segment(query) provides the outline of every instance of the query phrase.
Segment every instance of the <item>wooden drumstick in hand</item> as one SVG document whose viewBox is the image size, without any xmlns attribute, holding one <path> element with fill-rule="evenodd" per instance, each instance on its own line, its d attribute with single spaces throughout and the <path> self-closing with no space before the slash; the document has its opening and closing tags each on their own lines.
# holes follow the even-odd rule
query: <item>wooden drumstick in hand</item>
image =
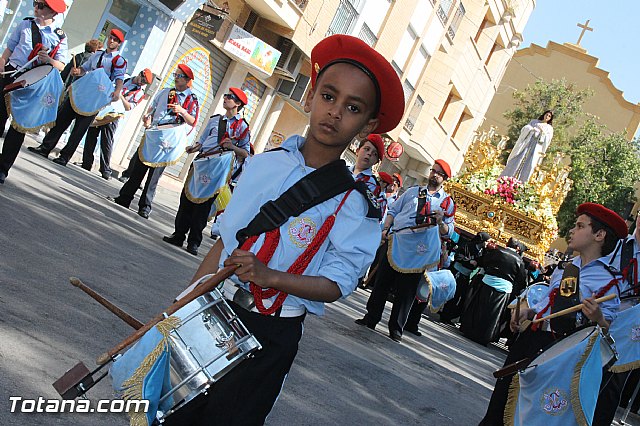
<svg viewBox="0 0 640 426">
<path fill-rule="evenodd" d="M 526 320 L 521 323 L 520 326 L 521 331 L 524 331 L 529 325 L 533 323 L 537 323 L 559 317 L 568 314 L 579 311 L 585 306 L 581 303 L 574 306 L 551 314 L 544 317 L 539 318 L 532 320 Z M 596 299 L 595 298 L 595 302 L 599 304 L 613 299 L 618 295 L 613 293 Z"/>
</svg>

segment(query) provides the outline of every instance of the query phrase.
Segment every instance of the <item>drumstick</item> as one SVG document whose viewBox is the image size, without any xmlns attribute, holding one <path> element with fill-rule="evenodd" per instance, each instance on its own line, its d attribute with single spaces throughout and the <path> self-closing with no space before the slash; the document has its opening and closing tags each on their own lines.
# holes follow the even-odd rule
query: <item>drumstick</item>
<svg viewBox="0 0 640 426">
<path fill-rule="evenodd" d="M 101 355 L 97 359 L 97 364 L 102 365 L 110 361 L 112 357 L 139 339 L 148 331 L 165 318 L 165 313 L 168 317 L 197 298 L 211 291 L 223 281 L 231 276 L 240 265 L 228 266 L 222 269 L 195 288 L 185 296 L 171 305 L 161 313 L 156 316 L 107 352 Z"/>
<path fill-rule="evenodd" d="M 78 278 L 74 277 L 70 277 L 69 279 L 72 285 L 79 288 L 103 306 L 113 313 L 132 327 L 137 330 L 141 328 L 144 324 L 132 316 L 86 285 Z"/>
<path fill-rule="evenodd" d="M 30 60 L 21 67 L 13 71 L 5 71 L 1 73 L 2 75 L 11 74 L 11 76 L 13 76 L 24 70 L 28 66 L 37 60 L 39 58 L 36 56 Z"/>
<path fill-rule="evenodd" d="M 375 275 L 377 271 L 379 265 L 377 263 L 369 272 L 366 279 L 363 283 L 363 287 L 367 287 L 371 280 Z"/>
<path fill-rule="evenodd" d="M 528 327 L 531 323 L 537 323 L 555 318 L 571 313 L 579 311 L 585 306 L 581 303 L 574 306 L 554 313 L 537 319 L 532 320 L 525 320 L 520 324 L 520 328 L 522 331 Z M 595 302 L 599 304 L 613 299 L 618 296 L 614 293 L 595 299 Z"/>
<path fill-rule="evenodd" d="M 77 68 L 76 63 L 76 55 L 73 55 L 72 62 L 73 60 L 73 68 Z"/>
</svg>

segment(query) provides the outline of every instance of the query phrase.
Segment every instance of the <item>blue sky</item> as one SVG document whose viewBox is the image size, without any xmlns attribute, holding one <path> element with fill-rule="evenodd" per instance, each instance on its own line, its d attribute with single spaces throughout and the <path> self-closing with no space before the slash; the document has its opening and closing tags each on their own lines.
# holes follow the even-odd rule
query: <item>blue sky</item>
<svg viewBox="0 0 640 426">
<path fill-rule="evenodd" d="M 633 103 L 640 103 L 640 26 L 637 21 L 640 14 L 640 0 L 630 0 L 598 1 L 594 0 L 538 0 L 523 33 L 524 40 L 520 47 L 526 47 L 533 43 L 544 47 L 549 40 L 559 43 L 569 42 L 576 43 L 582 29 L 576 27 L 577 23 L 585 23 L 587 19 L 591 20 L 589 24 L 594 30 L 586 32 L 581 42 L 581 46 L 586 49 L 588 54 L 599 58 L 598 67 L 610 72 L 610 77 L 614 85 L 623 92 L 626 100 Z"/>
</svg>

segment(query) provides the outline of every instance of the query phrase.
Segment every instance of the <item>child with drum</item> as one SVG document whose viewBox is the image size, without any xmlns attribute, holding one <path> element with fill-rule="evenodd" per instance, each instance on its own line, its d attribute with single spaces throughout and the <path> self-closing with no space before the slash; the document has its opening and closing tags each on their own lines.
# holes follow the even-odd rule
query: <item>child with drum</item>
<svg viewBox="0 0 640 426">
<path fill-rule="evenodd" d="M 610 256 L 619 240 L 627 235 L 627 227 L 624 220 L 616 213 L 600 204 L 585 203 L 578 206 L 576 224 L 569 232 L 568 245 L 571 250 L 580 253 L 573 260 L 557 268 L 551 279 L 548 296 L 531 308 L 522 309 L 519 318 L 513 317 L 510 325 L 513 332 L 519 331 L 521 322 L 582 303 L 582 310 L 576 314 L 559 317 L 557 322 L 544 321 L 540 329 L 533 330 L 529 328 L 521 332 L 512 345 L 504 365 L 508 366 L 525 358 L 532 359 L 545 348 L 559 339 L 570 334 L 583 324 L 594 323 L 606 330 L 616 316 L 621 301 L 617 298 L 598 304 L 594 299 L 611 294 L 617 294 L 620 277 L 615 270 L 609 268 Z M 503 425 L 508 392 L 515 371 L 497 380 L 486 414 L 480 425 Z"/>
<path fill-rule="evenodd" d="M 379 210 L 372 207 L 362 183 L 356 183 L 340 156 L 357 136 L 360 140 L 373 132 L 380 133 L 390 131 L 399 123 L 404 111 L 404 95 L 397 74 L 385 58 L 359 39 L 346 35 L 335 35 L 322 40 L 311 52 L 312 72 L 310 89 L 304 105 L 305 112 L 310 113 L 310 125 L 307 137 L 291 136 L 279 149 L 254 156 L 250 165 L 240 178 L 231 200 L 220 222 L 221 235 L 195 274 L 194 281 L 217 270 L 221 266 L 238 266 L 233 277 L 224 283 L 225 298 L 233 301 L 238 292 L 249 293 L 255 305 L 229 302 L 238 316 L 264 347 L 252 358 L 245 360 L 209 389 L 166 419 L 165 425 L 252 425 L 263 424 L 277 398 L 297 352 L 306 314 L 322 315 L 326 304 L 353 293 L 359 278 L 372 261 L 381 236 L 378 218 Z M 281 200 L 294 201 L 290 210 Z M 338 181 L 350 191 L 337 186 Z M 290 214 L 294 207 L 299 214 Z M 336 195 L 326 198 L 329 191 Z"/>
<path fill-rule="evenodd" d="M 57 14 L 62 13 L 66 10 L 66 3 L 62 0 L 34 1 L 34 17 L 25 19 L 17 26 L 8 39 L 7 46 L 0 58 L 0 71 L 3 75 L 0 84 L 2 89 L 15 80 L 17 75 L 16 70 L 20 72 L 29 70 L 38 65 L 49 64 L 54 68 L 56 73 L 64 68 L 68 53 L 66 36 L 62 30 L 54 27 L 54 19 Z M 25 137 L 25 131 L 30 129 L 17 129 L 15 124 L 10 127 L 5 138 L 0 158 L 0 184 L 4 183 L 9 171 L 16 159 Z M 8 116 L 7 108 L 3 99 L 0 103 L 0 136 L 3 134 Z M 40 99 L 33 99 L 30 115 L 39 115 L 34 109 L 40 104 Z"/>
</svg>

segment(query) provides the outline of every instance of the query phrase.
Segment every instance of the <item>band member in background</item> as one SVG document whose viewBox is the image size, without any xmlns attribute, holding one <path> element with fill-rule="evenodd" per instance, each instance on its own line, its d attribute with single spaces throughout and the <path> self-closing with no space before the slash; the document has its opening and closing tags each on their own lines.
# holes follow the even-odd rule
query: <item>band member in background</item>
<svg viewBox="0 0 640 426">
<path fill-rule="evenodd" d="M 188 233 L 186 252 L 197 256 L 199 247 L 202 241 L 202 232 L 206 226 L 212 206 L 221 188 L 228 183 L 231 177 L 249 155 L 250 147 L 250 133 L 248 124 L 239 113 L 248 102 L 247 96 L 241 89 L 233 87 L 223 97 L 223 107 L 226 111 L 224 115 L 215 114 L 211 117 L 201 137 L 199 142 L 187 148 L 188 153 L 198 153 L 191 168 L 180 197 L 180 203 L 175 219 L 175 227 L 172 235 L 163 237 L 163 241 L 181 248 Z M 203 180 L 198 178 L 199 168 L 195 167 L 197 161 L 207 159 L 202 167 Z"/>
<path fill-rule="evenodd" d="M 185 64 L 179 64 L 174 74 L 174 88 L 164 88 L 156 95 L 143 118 L 144 126 L 148 129 L 154 126 L 171 124 L 192 126 L 196 124 L 199 108 L 197 99 L 190 89 L 194 75 L 193 71 Z M 150 166 L 144 163 L 141 157 L 142 143 L 137 152 L 132 159 L 134 163 L 131 176 L 124 184 L 116 198 L 107 198 L 128 209 L 143 180 L 147 177 L 138 205 L 138 215 L 148 220 L 152 208 L 152 204 L 158 182 L 166 166 Z"/>
<path fill-rule="evenodd" d="M 54 149 L 63 133 L 75 119 L 74 127 L 64 148 L 60 151 L 60 155 L 52 161 L 63 166 L 67 165 L 97 114 L 88 116 L 79 114 L 73 107 L 71 99 L 67 98 L 59 109 L 56 124 L 47 134 L 39 147 L 28 147 L 30 151 L 45 157 Z M 116 88 L 111 93 L 111 102 L 119 100 L 127 67 L 127 61 L 120 55 L 118 50 L 124 39 L 124 34 L 119 29 L 112 29 L 108 38 L 105 51 L 96 51 L 82 66 L 71 69 L 71 75 L 75 77 L 82 76 L 91 71 L 102 68 L 109 78 Z M 93 94 L 87 93 L 78 96 L 90 96 Z"/>
<path fill-rule="evenodd" d="M 100 136 L 100 172 L 102 177 L 107 180 L 111 179 L 112 172 L 110 165 L 113 143 L 113 138 L 121 118 L 118 118 L 105 124 L 97 125 L 95 121 L 90 127 L 87 132 L 83 153 L 82 168 L 91 171 L 94 159 L 94 151 L 98 141 L 98 136 Z M 153 81 L 153 73 L 147 67 L 134 77 L 125 79 L 121 92 L 119 102 L 122 102 L 124 111 L 131 111 L 144 97 L 144 91 L 147 85 Z"/>
<path fill-rule="evenodd" d="M 356 162 L 354 166 L 350 168 L 356 181 L 362 181 L 366 183 L 368 188 L 376 198 L 380 196 L 382 191 L 379 183 L 371 168 L 381 160 L 384 153 L 384 143 L 380 135 L 376 134 L 371 134 L 365 139 L 361 140 L 356 151 Z"/>
<path fill-rule="evenodd" d="M 262 345 L 262 349 L 241 363 L 209 388 L 208 394 L 202 394 L 167 418 L 165 425 L 262 425 L 278 396 L 298 350 L 305 314 L 323 315 L 325 304 L 353 293 L 358 278 L 371 262 L 380 237 L 377 209 L 371 210 L 372 202 L 360 191 L 344 191 L 324 202 L 317 198 L 314 206 L 295 216 L 287 214 L 282 225 L 259 235 L 252 234 L 238 246 L 236 234 L 247 226 L 266 203 L 279 198 L 284 191 L 302 179 L 318 179 L 323 186 L 334 186 L 338 179 L 353 188 L 354 183 L 342 163 L 336 161 L 356 136 L 363 139 L 372 132 L 386 132 L 396 127 L 404 110 L 404 95 L 397 74 L 387 60 L 361 40 L 347 35 L 335 35 L 322 40 L 311 52 L 312 71 L 311 88 L 304 104 L 305 111 L 311 115 L 308 137 L 292 136 L 282 144 L 282 149 L 256 155 L 240 180 L 220 224 L 221 235 L 197 271 L 194 280 L 218 270 L 221 265 L 238 265 L 235 275 L 224 283 L 225 298 L 232 299 L 235 292 L 251 288 L 256 307 L 242 306 L 230 301 L 234 311 Z M 307 176 L 328 166 L 331 174 Z"/>
<path fill-rule="evenodd" d="M 82 65 L 97 51 L 103 49 L 103 43 L 99 40 L 95 39 L 91 39 L 85 43 L 85 47 L 83 52 L 75 54 L 71 60 L 67 64 L 64 68 L 61 73 L 61 77 L 65 84 L 66 89 L 74 81 L 78 78 L 71 75 L 71 71 L 75 62 L 76 67 Z"/>
<path fill-rule="evenodd" d="M 0 72 L 11 71 L 20 69 L 28 63 L 32 58 L 37 57 L 36 61 L 24 69 L 27 70 L 41 64 L 49 64 L 59 71 L 63 69 L 68 53 L 66 36 L 62 30 L 55 27 L 54 19 L 57 14 L 62 13 L 66 10 L 66 5 L 63 0 L 44 0 L 42 1 L 34 1 L 34 17 L 23 20 L 13 31 L 8 39 L 6 48 L 0 58 Z M 0 184 L 4 183 L 9 171 L 15 161 L 26 134 L 12 127 L 8 131 L 0 155 Z M 3 133 L 9 116 L 3 99 L 0 103 L 0 137 Z M 0 81 L 0 90 L 14 81 L 15 77 L 5 74 Z"/>
<path fill-rule="evenodd" d="M 519 334 L 511 346 L 504 364 L 506 366 L 526 358 L 533 359 L 545 348 L 557 339 L 574 331 L 580 325 L 590 322 L 598 324 L 606 330 L 611 322 L 615 319 L 620 302 L 618 298 L 599 304 L 595 302 L 596 298 L 609 294 L 618 292 L 617 286 L 621 277 L 608 267 L 611 255 L 619 240 L 627 235 L 627 227 L 623 219 L 614 212 L 599 204 L 585 203 L 578 206 L 576 224 L 569 232 L 568 249 L 580 253 L 573 260 L 557 268 L 551 279 L 550 294 L 534 307 L 520 310 L 520 318 L 512 317 L 510 327 L 512 332 L 518 332 L 522 321 L 554 312 L 581 303 L 585 305 L 579 313 L 557 318 L 555 322 L 545 321 L 543 326 L 534 330 L 530 327 Z M 487 411 L 480 425 L 485 426 L 503 425 L 509 389 L 514 374 L 497 379 Z"/>
<path fill-rule="evenodd" d="M 427 303 L 418 306 L 410 324 L 408 320 L 415 298 L 419 281 L 425 271 L 435 270 L 440 262 L 441 246 L 441 236 L 451 236 L 454 231 L 454 222 L 455 206 L 450 196 L 445 193 L 442 187 L 445 180 L 451 177 L 451 169 L 443 159 L 437 159 L 432 167 L 427 187 L 411 187 L 390 207 L 384 222 L 382 236 L 385 240 L 392 226 L 395 232 L 389 238 L 389 248 L 378 269 L 373 290 L 367 304 L 367 313 L 364 318 L 356 320 L 357 324 L 373 329 L 381 319 L 388 293 L 395 287 L 396 293 L 388 325 L 390 338 L 400 343 L 406 323 L 408 331 L 419 336 L 418 325 L 422 311 Z M 426 224 L 431 226 L 413 230 L 408 227 Z"/>
</svg>

